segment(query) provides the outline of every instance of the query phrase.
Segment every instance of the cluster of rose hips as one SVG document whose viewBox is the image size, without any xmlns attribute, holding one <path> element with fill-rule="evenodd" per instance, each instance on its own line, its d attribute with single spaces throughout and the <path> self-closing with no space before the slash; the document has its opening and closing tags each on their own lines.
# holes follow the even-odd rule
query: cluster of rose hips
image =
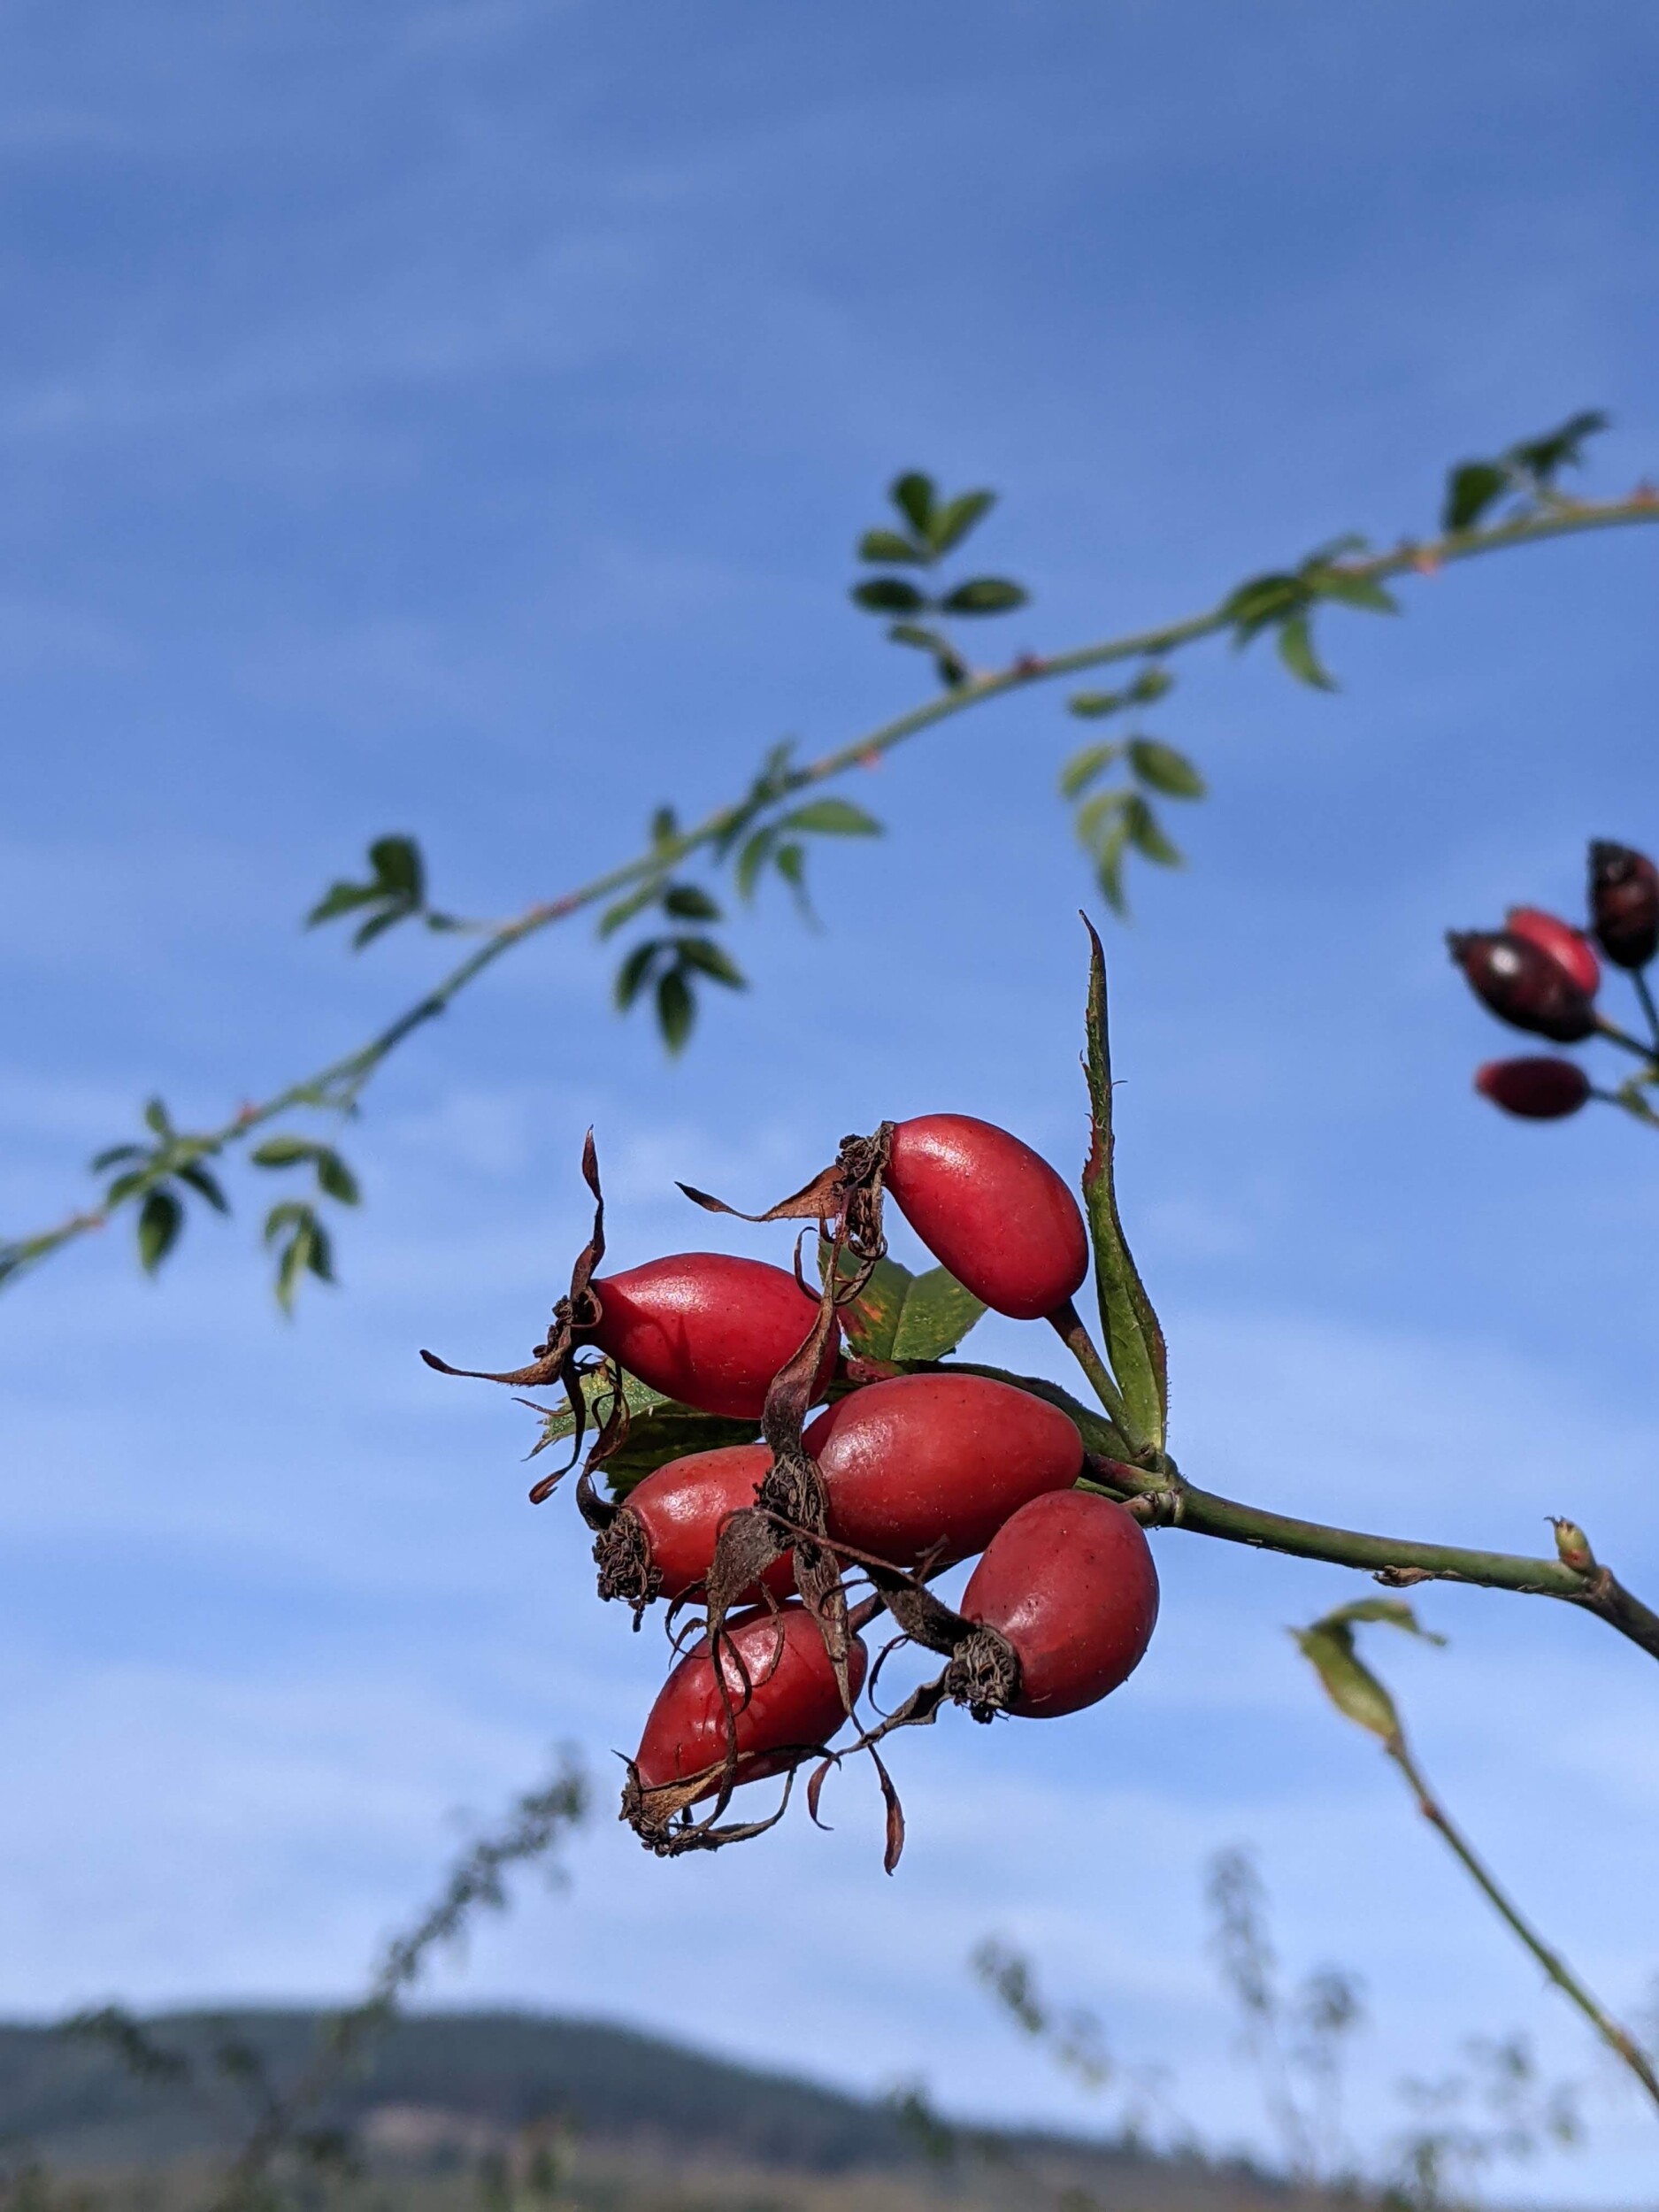
<svg viewBox="0 0 1659 2212">
<path fill-rule="evenodd" d="M 1448 948 L 1476 994 L 1492 1011 L 1512 1026 L 1566 1044 L 1601 1035 L 1636 1054 L 1659 1072 L 1659 1018 L 1643 972 L 1659 951 L 1659 870 L 1647 856 L 1623 845 L 1597 840 L 1589 848 L 1588 932 L 1539 908 L 1510 909 L 1502 931 L 1448 933 Z M 1476 1071 L 1476 1089 L 1504 1110 L 1525 1118 L 1553 1119 L 1572 1114 L 1593 1097 L 1605 1097 L 1577 1063 L 1557 1056 L 1533 1056 L 1486 1063 Z M 1653 1039 L 1646 1046 L 1609 1022 L 1596 1008 L 1603 959 L 1632 974 Z"/>
<path fill-rule="evenodd" d="M 882 1253 L 881 1202 L 890 1198 L 936 1259 L 987 1308 L 1009 1317 L 1077 1326 L 1072 1300 L 1088 1269 L 1088 1241 L 1079 1205 L 1054 1169 L 1011 1133 L 966 1115 L 916 1118 L 844 1142 L 834 1165 L 761 1219 L 816 1220 L 827 1256 L 821 1293 L 788 1270 L 745 1257 L 687 1252 L 600 1277 L 604 1216 L 590 1139 L 584 1167 L 595 1200 L 595 1233 L 533 1365 L 489 1379 L 524 1386 L 564 1382 L 580 1427 L 602 1355 L 598 1396 L 611 1405 L 577 1489 L 595 1540 L 600 1594 L 632 1604 L 695 1610 L 629 1765 L 622 1813 L 658 1853 L 712 1847 L 772 1824 L 715 1825 L 736 1786 L 818 1761 L 808 1802 L 845 1749 L 871 1751 L 887 1800 L 889 1866 L 902 1838 L 896 1801 L 874 1744 L 894 1727 L 929 1721 L 951 1701 L 979 1717 L 1062 1716 L 1097 1701 L 1124 1681 L 1145 1653 L 1157 1615 L 1157 1580 L 1142 1527 L 1122 1504 L 1079 1481 L 1109 1475 L 1112 1463 L 1087 1459 L 1079 1429 L 1061 1408 L 1005 1380 L 937 1365 L 914 1372 L 843 1349 L 842 1333 Z M 592 1479 L 626 1438 L 627 1377 L 686 1408 L 757 1425 L 759 1438 L 661 1463 L 617 1501 L 601 1496 Z M 864 1726 L 855 1710 L 870 1670 L 861 1630 L 886 1610 L 906 1638 L 947 1657 L 944 1672 L 886 1718 Z M 978 1555 L 956 1610 L 926 1587 L 931 1577 Z"/>
</svg>

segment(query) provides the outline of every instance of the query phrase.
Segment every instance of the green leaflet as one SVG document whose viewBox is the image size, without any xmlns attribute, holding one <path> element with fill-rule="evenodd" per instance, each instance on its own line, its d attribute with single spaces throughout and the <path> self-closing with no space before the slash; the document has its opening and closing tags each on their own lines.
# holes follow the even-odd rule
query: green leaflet
<svg viewBox="0 0 1659 2212">
<path fill-rule="evenodd" d="M 933 1362 L 953 1351 L 984 1313 L 985 1306 L 941 1266 L 916 1275 L 898 1263 L 886 1258 L 879 1262 L 858 1298 L 842 1310 L 841 1324 L 849 1348 L 858 1356 L 887 1362 Z M 819 1243 L 819 1270 L 827 1263 L 828 1246 Z M 843 1254 L 842 1271 L 851 1274 L 854 1263 Z"/>
<path fill-rule="evenodd" d="M 1082 1184 L 1094 1250 L 1097 1293 L 1107 1357 L 1138 1435 L 1131 1440 L 1161 1452 L 1165 1442 L 1167 1411 L 1167 1355 L 1162 1330 L 1134 1263 L 1121 1223 L 1114 1187 L 1111 1078 L 1107 1016 L 1105 965 L 1101 939 L 1085 917 L 1092 950 L 1087 1020 L 1087 1069 L 1092 1108 L 1093 1138 Z"/>
<path fill-rule="evenodd" d="M 1304 1629 L 1290 1632 L 1340 1712 L 1387 1745 L 1396 1746 L 1403 1740 L 1398 1710 L 1386 1687 L 1359 1659 L 1355 1649 L 1354 1626 L 1361 1623 L 1382 1623 L 1439 1645 L 1446 1640 L 1422 1628 L 1411 1607 L 1402 1601 L 1377 1598 L 1358 1601 L 1337 1609 Z"/>
</svg>

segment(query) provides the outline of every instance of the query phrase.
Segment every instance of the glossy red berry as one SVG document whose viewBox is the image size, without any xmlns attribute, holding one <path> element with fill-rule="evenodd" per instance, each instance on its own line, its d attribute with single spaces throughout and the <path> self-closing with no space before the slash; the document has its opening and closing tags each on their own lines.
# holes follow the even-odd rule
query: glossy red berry
<svg viewBox="0 0 1659 2212">
<path fill-rule="evenodd" d="M 579 1340 L 595 1345 L 649 1386 L 707 1413 L 758 1419 L 772 1380 L 808 1338 L 818 1315 L 818 1302 L 803 1291 L 793 1275 L 766 1263 L 721 1254 L 696 1253 L 664 1257 L 592 1283 L 603 1310 L 600 1323 Z M 828 1379 L 837 1349 L 833 1340 L 826 1352 L 820 1382 Z"/>
<path fill-rule="evenodd" d="M 1587 1076 L 1577 1064 L 1551 1056 L 1534 1056 L 1485 1064 L 1476 1071 L 1475 1087 L 1483 1095 L 1510 1114 L 1527 1118 L 1551 1119 L 1567 1117 L 1580 1109 L 1589 1097 L 1591 1087 Z"/>
<path fill-rule="evenodd" d="M 759 1778 L 793 1766 L 833 1735 L 845 1717 L 841 1694 L 816 1619 L 796 1602 L 772 1612 L 762 1607 L 731 1617 L 726 1625 L 733 1649 L 723 1648 L 722 1663 L 735 1719 L 739 1783 Z M 648 1718 L 634 1763 L 640 1787 L 647 1791 L 709 1774 L 708 1796 L 717 1790 L 726 1750 L 725 1710 L 706 1637 L 673 1668 Z M 849 1681 L 855 1697 L 863 1685 L 866 1657 L 863 1643 L 855 1637 L 849 1655 Z M 750 1692 L 745 1703 L 745 1674 Z"/>
<path fill-rule="evenodd" d="M 1000 1381 L 967 1374 L 943 1373 L 902 1377 L 872 1385 L 838 1401 L 809 1425 L 803 1440 L 825 1476 L 828 1534 L 896 1565 L 910 1566 L 937 1548 L 944 1563 L 982 1550 L 1010 1517 L 1034 1496 L 1071 1486 L 1082 1469 L 1083 1440 L 1069 1416 L 1046 1402 Z"/>
<path fill-rule="evenodd" d="M 1448 945 L 1473 989 L 1493 1012 L 1514 1026 L 1566 1042 L 1578 1041 L 1594 1032 L 1596 1019 L 1593 1002 L 1558 959 L 1525 936 L 1505 933 L 1448 933 Z"/>
<path fill-rule="evenodd" d="M 713 1449 L 680 1457 L 655 1470 L 631 1491 L 617 1517 L 600 1534 L 594 1551 L 601 1568 L 600 1595 L 642 1604 L 659 1595 L 671 1602 L 700 1586 L 708 1574 L 720 1529 L 734 1512 L 754 1506 L 757 1493 L 772 1462 L 769 1447 L 757 1443 Z M 780 1598 L 795 1589 L 793 1556 L 786 1553 L 762 1578 Z M 759 1593 L 752 1588 L 740 1596 L 739 1603 L 755 1602 Z"/>
<path fill-rule="evenodd" d="M 1643 853 L 1610 841 L 1598 841 L 1590 845 L 1590 903 L 1594 933 L 1607 958 L 1623 969 L 1638 969 L 1647 965 L 1659 950 L 1659 868 Z"/>
<path fill-rule="evenodd" d="M 994 1538 L 970 1578 L 958 1609 L 964 1618 L 994 1628 L 1011 1645 L 1019 1663 L 1019 1688 L 1006 1709 L 1026 1717 L 1057 1717 L 1089 1706 L 1125 1681 L 1145 1653 L 1158 1616 L 1158 1585 L 1149 1548 L 1141 1526 L 1125 1508 L 1094 1493 L 1073 1491 L 1039 1497 L 1019 1509 Z"/>
<path fill-rule="evenodd" d="M 961 1114 L 935 1114 L 900 1123 L 892 1131 L 884 1187 L 922 1241 L 941 1263 L 990 1309 L 1015 1318 L 1045 1317 L 1069 1300 L 1084 1280 L 1088 1263 L 1087 1236 L 1078 1203 L 1059 1175 L 1025 1142 L 994 1125 Z"/>
<path fill-rule="evenodd" d="M 1586 996 L 1594 997 L 1601 986 L 1601 967 L 1595 951 L 1584 933 L 1566 921 L 1543 910 L 1518 906 L 1508 911 L 1505 926 L 1508 933 L 1525 939 L 1555 960 Z"/>
</svg>

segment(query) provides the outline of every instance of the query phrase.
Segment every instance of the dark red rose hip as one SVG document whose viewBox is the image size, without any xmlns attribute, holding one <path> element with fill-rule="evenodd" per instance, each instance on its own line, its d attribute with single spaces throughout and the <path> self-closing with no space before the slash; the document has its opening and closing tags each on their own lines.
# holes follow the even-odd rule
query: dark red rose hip
<svg viewBox="0 0 1659 2212">
<path fill-rule="evenodd" d="M 803 1606 L 794 1602 L 773 1613 L 763 1608 L 733 1617 L 726 1625 L 736 1655 L 723 1653 L 723 1669 L 734 1713 L 740 1783 L 764 1778 L 794 1765 L 835 1733 L 845 1717 L 839 1688 L 817 1623 Z M 705 1637 L 672 1671 L 648 1717 L 634 1763 L 639 1787 L 647 1792 L 708 1774 L 707 1796 L 718 1790 L 726 1750 L 725 1709 Z M 862 1686 L 867 1657 L 862 1641 L 854 1638 L 849 1655 L 849 1680 L 855 1696 Z M 751 1692 L 744 1702 L 744 1674 Z"/>
<path fill-rule="evenodd" d="M 936 1114 L 897 1124 L 892 1130 L 884 1187 L 933 1256 L 989 1308 L 1011 1317 L 1038 1320 L 1064 1305 L 1082 1284 L 1088 1264 L 1087 1237 L 1078 1203 L 1058 1174 L 1032 1148 L 1006 1131 L 967 1115 Z"/>
<path fill-rule="evenodd" d="M 1448 933 L 1448 948 L 1477 995 L 1494 1013 L 1514 1026 L 1566 1042 L 1578 1041 L 1592 1033 L 1597 1023 L 1593 1002 L 1559 960 L 1526 936 L 1508 932 L 1453 933 Z"/>
<path fill-rule="evenodd" d="M 1659 868 L 1644 854 L 1612 841 L 1596 841 L 1590 847 L 1590 904 L 1594 933 L 1607 958 L 1621 968 L 1634 970 L 1646 966 L 1659 950 Z"/>
<path fill-rule="evenodd" d="M 825 1477 L 829 1535 L 898 1566 L 911 1566 L 936 1548 L 944 1564 L 980 1552 L 1017 1509 L 1045 1492 L 1070 1488 L 1081 1471 L 1083 1447 L 1077 1427 L 1062 1410 L 1008 1384 L 974 1375 L 943 1373 L 902 1377 L 874 1384 L 840 1400 L 810 1423 L 803 1440 Z"/>
<path fill-rule="evenodd" d="M 1591 1087 L 1588 1078 L 1577 1064 L 1551 1056 L 1535 1056 L 1485 1064 L 1477 1071 L 1474 1087 L 1487 1099 L 1512 1115 L 1527 1118 L 1549 1119 L 1563 1118 L 1578 1110 L 1589 1098 Z"/>
<path fill-rule="evenodd" d="M 1564 920 L 1543 910 L 1517 906 L 1508 910 L 1505 925 L 1506 933 L 1525 938 L 1557 962 L 1586 996 L 1594 998 L 1601 984 L 1601 968 L 1594 950 L 1583 933 Z"/>
<path fill-rule="evenodd" d="M 1149 1547 L 1141 1526 L 1124 1507 L 1094 1493 L 1076 1490 L 1039 1497 L 1018 1510 L 991 1541 L 971 1578 L 958 1608 L 963 1617 L 997 1631 L 1018 1659 L 1018 1685 L 1003 1709 L 1017 1715 L 1046 1718 L 1071 1713 L 1099 1701 L 1126 1680 L 1148 1648 L 1158 1613 L 1158 1584 Z"/>
<path fill-rule="evenodd" d="M 578 1339 L 595 1345 L 649 1386 L 707 1413 L 758 1419 L 773 1378 L 806 1340 L 818 1317 L 818 1302 L 803 1291 L 793 1275 L 766 1263 L 724 1254 L 693 1253 L 658 1259 L 592 1283 L 603 1311 L 599 1325 Z M 826 1352 L 820 1383 L 828 1379 L 837 1349 L 833 1339 Z"/>
</svg>

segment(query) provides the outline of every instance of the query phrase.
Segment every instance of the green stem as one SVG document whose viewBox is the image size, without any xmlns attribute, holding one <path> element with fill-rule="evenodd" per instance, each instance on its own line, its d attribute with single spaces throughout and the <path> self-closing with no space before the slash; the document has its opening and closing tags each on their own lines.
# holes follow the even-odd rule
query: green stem
<svg viewBox="0 0 1659 2212">
<path fill-rule="evenodd" d="M 1659 1072 L 1659 1048 L 1644 1043 L 1602 1018 L 1598 1018 L 1595 1024 L 1595 1033 L 1641 1059 L 1651 1068 Z"/>
<path fill-rule="evenodd" d="M 1659 1064 L 1659 1010 L 1644 972 L 1634 969 L 1631 973 L 1631 979 L 1642 1008 L 1653 1041 L 1652 1058 Z"/>
<path fill-rule="evenodd" d="M 1435 1578 L 1517 1593 L 1550 1596 L 1591 1612 L 1659 1660 L 1659 1616 L 1628 1592 L 1603 1566 L 1576 1570 L 1561 1561 L 1380 1536 L 1295 1518 L 1248 1506 L 1196 1487 L 1172 1471 L 1152 1472 L 1091 1453 L 1084 1463 L 1089 1483 L 1125 1501 L 1141 1501 L 1145 1520 L 1222 1540 L 1369 1571 L 1393 1587 Z"/>
<path fill-rule="evenodd" d="M 741 804 L 726 804 L 699 823 L 556 899 L 537 903 L 496 930 L 424 997 L 360 1048 L 241 1112 L 196 1140 L 203 1156 L 220 1152 L 288 1110 L 310 1106 L 349 1106 L 393 1049 L 446 1009 L 455 997 L 502 956 L 554 924 L 669 871 L 690 856 L 718 844 L 743 817 Z M 1162 657 L 1233 628 L 1225 599 L 1209 611 L 1175 622 L 1122 634 L 1054 656 L 1021 659 L 998 672 L 979 674 L 779 779 L 778 803 L 867 765 L 963 712 L 1024 688 L 1132 659 Z M 1659 498 L 1643 490 L 1625 500 L 1563 504 L 1494 526 L 1402 544 L 1387 553 L 1343 565 L 1354 577 L 1382 581 L 1412 573 L 1432 574 L 1443 566 L 1514 547 L 1659 520 Z M 107 1203 L 102 1211 L 77 1211 L 50 1230 L 0 1245 L 0 1286 L 104 1223 L 117 1208 Z"/>
<path fill-rule="evenodd" d="M 1132 1451 L 1139 1452 L 1144 1446 L 1127 1412 L 1123 1395 L 1071 1299 L 1046 1317 L 1082 1369 L 1101 1403 Z"/>
<path fill-rule="evenodd" d="M 1541 1939 L 1502 1890 L 1430 1791 L 1402 1735 L 1397 1735 L 1384 1746 L 1415 1794 L 1419 1812 L 1440 1833 L 1495 1910 L 1560 1990 L 1592 2025 L 1599 2036 L 1636 2078 L 1655 2106 L 1659 2108 L 1659 2081 L 1651 2061 L 1626 2030 L 1612 2017 L 1563 1960 Z"/>
</svg>

